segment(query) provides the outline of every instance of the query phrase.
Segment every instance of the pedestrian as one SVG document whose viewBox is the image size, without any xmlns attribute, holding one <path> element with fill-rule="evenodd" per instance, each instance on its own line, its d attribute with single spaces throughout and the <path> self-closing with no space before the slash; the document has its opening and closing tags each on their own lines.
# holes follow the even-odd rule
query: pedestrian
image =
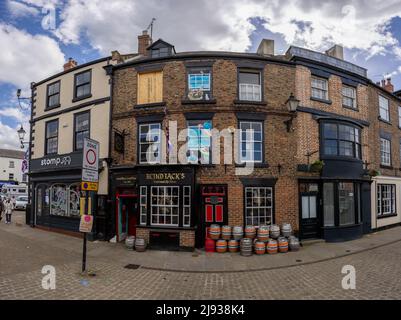
<svg viewBox="0 0 401 320">
<path fill-rule="evenodd" d="M 2 216 L 4 208 L 4 205 L 2 197 L 0 195 L 0 221 L 2 220 Z"/>
<path fill-rule="evenodd" d="M 11 224 L 11 217 L 13 209 L 13 205 L 10 198 L 7 198 L 6 202 L 5 203 L 5 210 L 6 220 L 6 224 Z"/>
</svg>

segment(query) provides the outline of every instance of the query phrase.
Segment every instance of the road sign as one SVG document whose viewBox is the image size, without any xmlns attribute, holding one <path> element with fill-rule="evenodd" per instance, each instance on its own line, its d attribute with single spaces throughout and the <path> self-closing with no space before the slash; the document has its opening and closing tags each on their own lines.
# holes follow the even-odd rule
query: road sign
<svg viewBox="0 0 401 320">
<path fill-rule="evenodd" d="M 86 214 L 91 215 L 92 215 L 92 202 L 90 197 L 89 196 L 87 200 L 85 197 L 81 197 L 80 200 L 80 216 L 82 216 Z M 88 202 L 87 213 L 85 213 L 85 209 L 86 201 L 89 201 Z"/>
<path fill-rule="evenodd" d="M 90 170 L 86 169 L 82 169 L 82 181 L 89 182 L 98 182 L 99 180 L 99 176 L 98 171 Z"/>
<path fill-rule="evenodd" d="M 84 181 L 82 182 L 81 183 L 81 190 L 84 191 L 97 191 L 98 189 L 98 183 L 96 182 L 90 182 Z"/>
<path fill-rule="evenodd" d="M 83 169 L 98 171 L 99 153 L 99 142 L 96 141 L 91 139 L 86 138 L 84 139 L 83 158 Z"/>
<path fill-rule="evenodd" d="M 84 233 L 88 233 L 92 231 L 93 223 L 93 216 L 91 215 L 84 215 L 82 216 L 81 217 L 79 231 Z"/>
</svg>

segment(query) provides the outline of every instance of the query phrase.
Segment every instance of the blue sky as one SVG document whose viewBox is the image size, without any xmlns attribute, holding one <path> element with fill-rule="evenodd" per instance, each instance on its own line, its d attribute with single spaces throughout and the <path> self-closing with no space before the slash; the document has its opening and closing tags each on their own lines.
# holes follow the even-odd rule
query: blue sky
<svg viewBox="0 0 401 320">
<path fill-rule="evenodd" d="M 18 148 L 18 141 L 15 131 L 21 123 L 28 129 L 29 110 L 27 106 L 21 111 L 15 98 L 16 88 L 22 88 L 25 95 L 29 95 L 30 82 L 40 80 L 61 70 L 65 60 L 72 56 L 79 64 L 108 55 L 116 49 L 123 53 L 136 51 L 138 34 L 147 27 L 151 19 L 155 16 L 154 38 L 161 38 L 175 45 L 177 51 L 210 50 L 249 51 L 254 53 L 262 38 L 275 39 L 276 54 L 284 53 L 291 44 L 323 52 L 336 43 L 344 45 L 346 60 L 367 68 L 371 79 L 378 82 L 386 76 L 391 76 L 396 89 L 401 89 L 401 3 L 397 0 L 380 1 L 376 0 L 279 0 L 234 0 L 230 1 L 186 0 L 149 0 L 145 2 L 138 0 L 0 0 L 0 40 L 2 47 L 0 54 L 0 147 Z"/>
</svg>

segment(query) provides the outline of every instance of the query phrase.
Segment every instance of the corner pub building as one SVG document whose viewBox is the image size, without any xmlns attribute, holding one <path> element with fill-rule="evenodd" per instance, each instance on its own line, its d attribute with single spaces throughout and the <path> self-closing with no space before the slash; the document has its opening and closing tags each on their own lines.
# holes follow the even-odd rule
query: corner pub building
<svg viewBox="0 0 401 320">
<path fill-rule="evenodd" d="M 370 177 L 362 164 L 369 161 L 369 145 L 368 79 L 366 70 L 343 60 L 341 47 L 337 46 L 323 54 L 291 46 L 285 56 L 274 55 L 274 42 L 263 39 L 256 53 L 206 52 L 176 53 L 174 46 L 160 39 L 152 44 L 145 32 L 138 41 L 140 55 L 112 67 L 112 137 L 111 196 L 115 216 L 113 229 L 119 242 L 129 235 L 146 238 L 151 248 L 191 249 L 204 246 L 207 227 L 213 224 L 236 226 L 290 223 L 301 239 L 322 238 L 328 241 L 342 241 L 357 238 L 370 231 L 371 212 L 370 203 Z M 212 140 L 209 133 L 212 128 L 219 130 L 234 128 L 241 130 L 238 143 L 238 161 L 232 164 L 212 163 Z M 178 132 L 188 128 L 185 141 L 174 142 L 174 146 L 178 149 L 186 143 L 188 164 L 170 164 L 161 161 L 169 148 L 171 125 L 175 121 Z M 237 175 L 235 171 L 249 161 L 253 162 L 254 170 L 251 175 Z M 149 163 L 146 154 L 147 147 L 153 143 L 154 162 Z M 291 102 L 299 103 L 295 112 L 288 107 Z M 250 129 L 254 130 L 250 137 L 242 134 Z M 141 48 L 141 42 L 149 45 Z M 221 159 L 224 151 L 220 147 Z"/>
</svg>

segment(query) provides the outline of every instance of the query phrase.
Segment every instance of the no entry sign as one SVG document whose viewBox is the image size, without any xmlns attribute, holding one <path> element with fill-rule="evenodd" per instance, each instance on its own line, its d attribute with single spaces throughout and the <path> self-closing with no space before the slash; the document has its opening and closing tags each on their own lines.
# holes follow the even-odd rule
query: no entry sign
<svg viewBox="0 0 401 320">
<path fill-rule="evenodd" d="M 86 138 L 84 141 L 83 156 L 83 169 L 98 171 L 99 153 L 99 144 L 97 141 Z"/>
</svg>

